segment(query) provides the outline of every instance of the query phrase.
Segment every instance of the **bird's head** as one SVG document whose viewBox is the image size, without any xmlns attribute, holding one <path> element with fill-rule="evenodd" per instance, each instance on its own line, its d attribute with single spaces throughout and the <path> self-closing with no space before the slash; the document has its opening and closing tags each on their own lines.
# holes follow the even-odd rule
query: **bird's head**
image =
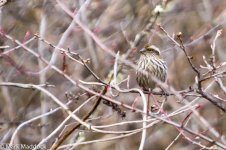
<svg viewBox="0 0 226 150">
<path fill-rule="evenodd" d="M 140 50 L 140 53 L 145 54 L 155 54 L 159 56 L 160 55 L 160 51 L 159 48 L 154 45 L 147 44 L 145 47 Z"/>
</svg>

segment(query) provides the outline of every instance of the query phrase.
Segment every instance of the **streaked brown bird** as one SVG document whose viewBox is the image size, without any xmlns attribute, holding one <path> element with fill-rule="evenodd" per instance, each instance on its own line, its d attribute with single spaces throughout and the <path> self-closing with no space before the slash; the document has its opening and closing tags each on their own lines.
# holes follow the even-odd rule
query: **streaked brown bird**
<svg viewBox="0 0 226 150">
<path fill-rule="evenodd" d="M 167 68 L 166 63 L 161 57 L 159 48 L 153 45 L 147 44 L 144 48 L 140 50 L 141 55 L 137 63 L 136 75 L 136 79 L 139 85 L 139 86 L 143 88 L 143 90 L 152 90 L 156 87 L 156 83 L 152 80 L 151 76 L 153 76 L 163 82 L 166 80 L 167 74 Z"/>
</svg>

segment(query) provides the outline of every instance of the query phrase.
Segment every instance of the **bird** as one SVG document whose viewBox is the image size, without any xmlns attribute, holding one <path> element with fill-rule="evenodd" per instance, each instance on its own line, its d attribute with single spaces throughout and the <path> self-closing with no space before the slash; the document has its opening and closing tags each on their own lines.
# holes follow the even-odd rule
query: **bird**
<svg viewBox="0 0 226 150">
<path fill-rule="evenodd" d="M 139 86 L 144 90 L 148 91 L 152 90 L 151 91 L 157 87 L 156 84 L 157 83 L 153 81 L 152 76 L 158 79 L 164 83 L 167 77 L 167 67 L 166 63 L 162 57 L 161 57 L 159 48 L 157 46 L 149 44 L 148 44 L 138 52 L 140 52 L 140 57 L 138 61 L 137 62 L 136 75 L 136 79 Z"/>
</svg>

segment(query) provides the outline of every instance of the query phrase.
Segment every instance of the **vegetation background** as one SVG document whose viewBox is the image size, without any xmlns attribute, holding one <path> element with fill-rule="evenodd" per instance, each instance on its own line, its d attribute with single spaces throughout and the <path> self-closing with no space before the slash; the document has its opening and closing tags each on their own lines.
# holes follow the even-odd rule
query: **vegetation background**
<svg viewBox="0 0 226 150">
<path fill-rule="evenodd" d="M 183 126 L 198 134 L 191 134 L 173 125 L 158 119 L 150 120 L 150 125 L 147 129 L 147 134 L 144 149 L 207 149 L 224 148 L 202 139 L 199 134 L 203 135 L 226 146 L 226 118 L 224 111 L 195 91 L 198 85 L 195 79 L 197 75 L 191 66 L 184 52 L 172 39 L 181 44 L 178 37 L 178 33 L 182 34 L 181 39 L 186 51 L 195 67 L 198 68 L 203 78 L 210 76 L 202 84 L 202 89 L 208 88 L 207 94 L 219 98 L 224 106 L 226 99 L 224 86 L 225 82 L 226 40 L 225 32 L 226 20 L 226 1 L 218 0 L 167 0 L 69 0 L 65 1 L 45 0 L 10 0 L 1 1 L 2 5 L 0 9 L 0 26 L 1 30 L 0 43 L 0 130 L 0 143 L 9 143 L 38 144 L 53 132 L 68 116 L 66 109 L 59 105 L 47 94 L 35 88 L 14 87 L 16 83 L 38 85 L 52 94 L 72 111 L 76 109 L 89 99 L 89 101 L 75 114 L 82 119 L 91 109 L 94 105 L 98 96 L 74 84 L 65 75 L 74 81 L 91 90 L 128 105 L 132 106 L 133 102 L 137 99 L 136 109 L 142 110 L 142 101 L 138 93 L 131 92 L 124 93 L 112 88 L 97 84 L 103 82 L 110 83 L 116 59 L 116 53 L 120 52 L 118 56 L 134 65 L 139 57 L 139 51 L 147 42 L 160 47 L 162 57 L 166 60 L 168 68 L 168 76 L 166 85 L 174 89 L 185 99 L 181 100 L 173 94 L 167 97 L 156 95 L 150 97 L 151 109 L 160 109 L 156 116 L 162 117 L 172 114 L 165 118 L 171 121 Z M 115 149 L 120 150 L 129 149 L 134 150 L 140 147 L 142 130 L 132 135 L 122 132 L 123 134 L 112 134 L 91 131 L 81 125 L 68 137 L 64 139 L 60 146 L 71 143 L 78 143 L 72 147 L 68 146 L 67 148 L 86 150 L 91 149 Z M 108 125 L 122 122 L 120 126 L 116 125 L 103 129 L 110 131 L 131 131 L 142 127 L 142 114 L 127 108 L 102 99 L 100 103 L 86 121 L 94 126 Z M 139 88 L 135 79 L 135 69 L 126 63 L 119 61 L 120 70 L 117 75 L 118 84 L 121 80 L 124 83 L 116 85 L 122 89 L 133 88 Z M 77 122 L 71 118 L 52 136 L 44 143 L 49 149 L 60 136 L 65 135 L 64 130 Z M 216 67 L 208 70 L 204 66 L 211 62 L 215 50 Z M 77 23 L 63 7 L 64 5 L 83 25 Z M 26 123 L 15 133 L 21 124 L 40 115 L 39 119 Z M 49 63 L 63 72 L 58 72 L 52 66 L 41 72 Z M 123 138 L 112 140 L 107 139 L 124 134 Z M 49 112 L 58 108 L 60 109 L 46 116 L 43 116 Z M 99 81 L 93 76 L 92 71 L 101 79 Z M 7 83 L 14 83 L 13 87 L 3 85 Z M 220 29 L 222 34 L 216 39 L 215 38 Z M 190 89 L 194 89 L 185 93 L 178 92 Z M 77 54 L 70 56 L 70 51 Z M 27 50 L 24 46 L 28 47 L 31 51 Z M 133 122 L 140 119 L 139 123 Z M 137 43 L 136 38 L 141 39 Z M 33 55 L 32 51 L 39 55 Z M 90 141 L 91 143 L 80 143 Z M 214 43 L 215 47 L 210 48 Z M 108 90 L 103 94 L 104 89 Z M 92 72 L 88 70 L 88 65 Z"/>
</svg>

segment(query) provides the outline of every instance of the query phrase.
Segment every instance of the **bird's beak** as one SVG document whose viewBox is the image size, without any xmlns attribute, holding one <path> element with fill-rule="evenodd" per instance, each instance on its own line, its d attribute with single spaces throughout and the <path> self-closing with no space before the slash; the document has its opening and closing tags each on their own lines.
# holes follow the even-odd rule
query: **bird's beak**
<svg viewBox="0 0 226 150">
<path fill-rule="evenodd" d="M 145 48 L 143 48 L 138 52 L 143 53 L 145 50 Z"/>
</svg>

